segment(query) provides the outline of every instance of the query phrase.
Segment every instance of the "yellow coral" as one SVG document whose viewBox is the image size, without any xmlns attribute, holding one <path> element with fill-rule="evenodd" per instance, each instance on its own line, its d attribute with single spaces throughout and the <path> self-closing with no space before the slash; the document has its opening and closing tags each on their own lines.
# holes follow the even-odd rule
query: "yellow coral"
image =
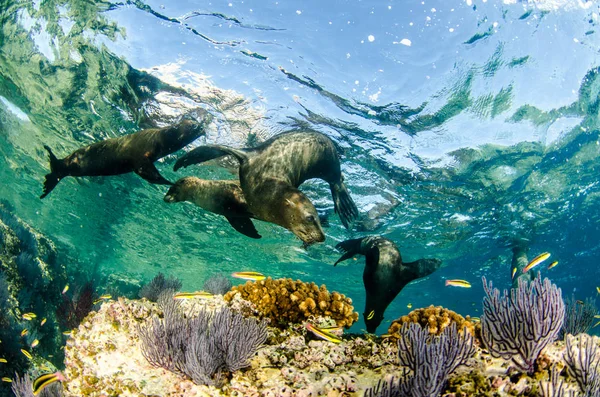
<svg viewBox="0 0 600 397">
<path fill-rule="evenodd" d="M 229 302 L 238 294 L 241 298 L 254 304 L 261 316 L 270 318 L 273 325 L 292 323 L 299 323 L 305 321 L 312 316 L 329 316 L 336 321 L 337 326 L 343 326 L 348 327 L 358 320 L 358 313 L 354 312 L 351 299 L 337 292 L 329 293 L 324 285 L 318 286 L 314 283 L 306 283 L 299 280 L 285 279 L 274 279 L 269 278 L 259 281 L 249 281 L 244 284 L 232 288 L 223 298 Z"/>
<path fill-rule="evenodd" d="M 466 327 L 468 332 L 475 335 L 475 326 L 472 321 L 451 310 L 438 306 L 432 305 L 426 308 L 422 308 L 411 311 L 408 315 L 403 316 L 396 320 L 394 320 L 388 330 L 388 334 L 399 337 L 399 332 L 403 324 L 412 322 L 428 328 L 431 334 L 440 335 L 443 330 L 454 322 L 457 326 L 458 330 L 462 332 L 463 328 Z"/>
</svg>

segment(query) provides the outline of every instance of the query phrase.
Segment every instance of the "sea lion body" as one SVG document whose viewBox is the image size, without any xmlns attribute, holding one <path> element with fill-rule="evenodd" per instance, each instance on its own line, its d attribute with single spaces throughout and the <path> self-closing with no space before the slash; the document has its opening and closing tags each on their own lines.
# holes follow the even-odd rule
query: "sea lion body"
<svg viewBox="0 0 600 397">
<path fill-rule="evenodd" d="M 232 155 L 240 161 L 239 174 L 241 187 L 249 207 L 256 218 L 283 226 L 294 233 L 306 244 L 324 241 L 325 237 L 314 205 L 297 187 L 306 180 L 316 178 L 322 179 L 329 183 L 336 210 L 346 227 L 359 214 L 343 182 L 338 155 L 334 144 L 328 137 L 320 133 L 309 131 L 282 133 L 254 148 L 240 150 L 218 145 L 209 145 L 196 148 L 178 160 L 175 166 L 175 170 L 189 165 L 203 162 L 226 155 Z"/>
<path fill-rule="evenodd" d="M 413 280 L 430 275 L 441 266 L 441 261 L 434 259 L 422 259 L 408 263 L 403 263 L 401 255 L 395 243 L 388 239 L 376 236 L 343 241 L 335 247 L 345 253 L 335 264 L 350 258 L 357 254 L 363 254 L 366 258 L 366 263 L 363 275 L 366 297 L 365 309 L 363 314 L 368 332 L 374 333 L 384 318 L 384 313 L 386 309 L 404 287 Z"/>
<path fill-rule="evenodd" d="M 43 198 L 49 194 L 60 180 L 67 176 L 79 177 L 84 176 L 110 176 L 134 172 L 151 183 L 164 184 L 173 184 L 161 176 L 153 163 L 159 159 L 182 148 L 202 135 L 211 118 L 208 112 L 203 112 L 204 119 L 200 122 L 185 120 L 173 126 L 155 129 L 147 129 L 124 136 L 110 139 L 95 143 L 79 149 L 63 159 L 58 159 L 48 146 L 44 146 L 49 153 L 51 169 L 51 173 L 47 174 L 44 186 Z"/>
<path fill-rule="evenodd" d="M 225 216 L 231 225 L 239 232 L 253 238 L 261 238 L 251 221 L 253 216 L 249 209 L 238 181 L 226 180 L 205 180 L 194 177 L 186 177 L 180 179 L 172 186 L 164 197 L 164 201 L 169 203 L 185 201 L 191 202 L 200 207 L 208 211 Z"/>
</svg>

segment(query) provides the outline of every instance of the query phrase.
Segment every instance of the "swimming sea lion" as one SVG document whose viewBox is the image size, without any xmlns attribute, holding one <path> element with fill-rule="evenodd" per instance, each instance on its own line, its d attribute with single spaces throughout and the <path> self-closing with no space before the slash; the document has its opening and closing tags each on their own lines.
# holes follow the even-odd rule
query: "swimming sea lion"
<svg viewBox="0 0 600 397">
<path fill-rule="evenodd" d="M 255 218 L 280 225 L 291 231 L 307 245 L 324 241 L 325 237 L 319 221 L 319 216 L 311 201 L 297 187 L 308 179 L 317 178 L 322 179 L 329 183 L 334 202 L 335 209 L 346 227 L 357 217 L 358 211 L 343 181 L 338 155 L 334 144 L 327 136 L 316 132 L 289 132 L 275 136 L 255 148 L 237 149 L 219 145 L 208 145 L 198 147 L 181 157 L 175 164 L 174 170 L 194 164 L 200 163 L 226 155 L 232 155 L 240 161 L 239 174 L 240 184 L 249 207 Z"/>
<path fill-rule="evenodd" d="M 250 218 L 252 217 L 238 181 L 228 180 L 205 180 L 194 177 L 185 177 L 180 179 L 172 186 L 164 197 L 164 201 L 169 203 L 185 201 L 189 201 L 206 210 L 215 213 L 225 216 L 231 225 L 239 232 L 249 237 L 257 239 L 261 237 L 255 228 Z"/>
<path fill-rule="evenodd" d="M 335 262 L 334 266 L 340 262 L 350 258 L 357 254 L 363 254 L 366 258 L 366 263 L 363 275 L 363 280 L 366 292 L 366 300 L 365 309 L 363 314 L 368 333 L 374 333 L 384 318 L 383 314 L 388 306 L 405 286 L 413 280 L 430 275 L 441 266 L 441 261 L 437 259 L 422 259 L 408 263 L 403 263 L 400 253 L 395 243 L 385 238 L 378 236 L 367 237 L 349 240 L 337 244 L 336 248 L 345 254 Z"/>
<path fill-rule="evenodd" d="M 173 126 L 144 130 L 120 137 L 108 139 L 80 148 L 68 156 L 62 159 L 58 159 L 47 145 L 43 146 L 49 153 L 51 171 L 45 178 L 43 194 L 39 198 L 45 198 L 55 187 L 62 178 L 69 176 L 105 176 L 122 174 L 134 172 L 150 183 L 173 185 L 172 183 L 161 176 L 153 163 L 159 159 L 182 148 L 196 139 L 203 134 L 212 117 L 208 112 L 202 110 L 201 114 L 202 118 L 201 122 L 185 120 Z"/>
</svg>

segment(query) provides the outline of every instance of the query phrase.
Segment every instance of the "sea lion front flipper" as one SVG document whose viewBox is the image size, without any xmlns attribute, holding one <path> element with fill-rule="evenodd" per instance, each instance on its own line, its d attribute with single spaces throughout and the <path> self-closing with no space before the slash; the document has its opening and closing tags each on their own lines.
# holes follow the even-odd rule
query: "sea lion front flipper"
<svg viewBox="0 0 600 397">
<path fill-rule="evenodd" d="M 350 195 L 348 190 L 342 180 L 339 183 L 331 184 L 330 187 L 334 203 L 335 211 L 339 216 L 346 229 L 348 229 L 351 223 L 358 217 L 359 213 L 356 205 Z"/>
<path fill-rule="evenodd" d="M 239 150 L 220 145 L 207 145 L 203 146 L 200 146 L 192 150 L 177 160 L 174 166 L 174 171 L 177 171 L 179 168 L 208 161 L 211 160 L 228 155 L 232 155 L 238 159 L 241 163 L 247 159 L 247 154 Z"/>
<path fill-rule="evenodd" d="M 226 218 L 233 228 L 237 231 L 251 238 L 258 239 L 262 237 L 258 232 L 249 217 L 226 217 Z"/>
<path fill-rule="evenodd" d="M 134 168 L 134 172 L 141 177 L 149 182 L 154 184 L 173 185 L 173 183 L 164 178 L 159 172 L 155 166 L 150 160 L 146 159 L 142 164 L 138 165 Z"/>
<path fill-rule="evenodd" d="M 352 257 L 357 254 L 362 254 L 361 245 L 363 238 L 356 239 L 352 239 L 341 242 L 334 247 L 345 254 L 335 262 L 334 266 L 341 262 L 351 258 Z"/>
</svg>

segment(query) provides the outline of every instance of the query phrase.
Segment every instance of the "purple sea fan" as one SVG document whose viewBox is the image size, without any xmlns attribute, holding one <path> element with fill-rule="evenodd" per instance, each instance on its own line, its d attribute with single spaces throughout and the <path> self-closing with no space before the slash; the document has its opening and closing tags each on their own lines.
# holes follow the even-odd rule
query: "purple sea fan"
<svg viewBox="0 0 600 397">
<path fill-rule="evenodd" d="M 576 337 L 569 334 L 566 338 L 566 349 L 564 359 L 567 365 L 569 374 L 574 377 L 582 392 L 581 396 L 586 397 L 595 397 L 600 395 L 600 354 L 598 345 L 600 341 L 597 337 L 594 337 L 587 334 L 580 334 Z"/>
<path fill-rule="evenodd" d="M 531 282 L 519 280 L 518 288 L 504 291 L 501 297 L 499 290 L 492 287 L 492 281 L 488 284 L 483 276 L 484 289 L 486 293 L 483 302 L 483 314 L 481 318 L 482 331 L 481 336 L 484 344 L 493 356 L 511 360 L 521 370 L 532 374 L 534 370 L 534 364 L 543 349 L 557 338 L 563 323 L 565 314 L 565 307 L 560 289 L 547 278 L 542 282 L 540 274 Z"/>
</svg>

